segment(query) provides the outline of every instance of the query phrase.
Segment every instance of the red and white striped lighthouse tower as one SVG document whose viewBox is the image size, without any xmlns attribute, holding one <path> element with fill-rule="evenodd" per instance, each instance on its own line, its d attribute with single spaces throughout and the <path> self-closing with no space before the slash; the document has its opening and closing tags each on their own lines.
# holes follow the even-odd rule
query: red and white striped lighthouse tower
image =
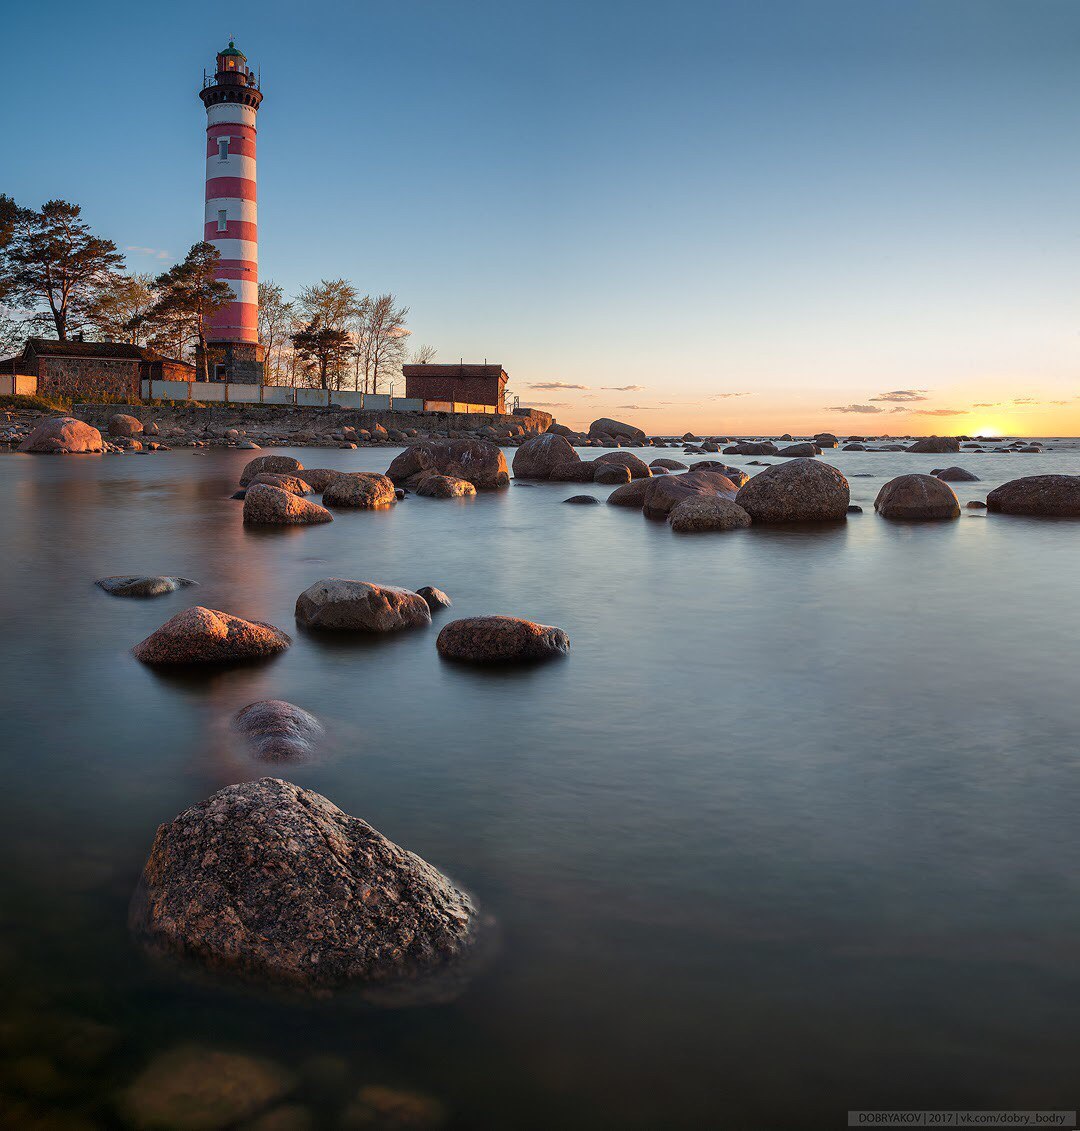
<svg viewBox="0 0 1080 1131">
<path fill-rule="evenodd" d="M 217 71 L 211 78 L 205 74 L 200 96 L 207 111 L 207 126 L 204 239 L 217 247 L 221 256 L 216 278 L 229 282 L 235 299 L 206 322 L 208 373 L 212 380 L 259 384 L 263 381 L 263 351 L 258 342 L 258 263 L 256 179 L 256 115 L 263 96 L 258 79 L 248 66 L 246 58 L 230 39 L 229 46 L 217 54 Z"/>
</svg>

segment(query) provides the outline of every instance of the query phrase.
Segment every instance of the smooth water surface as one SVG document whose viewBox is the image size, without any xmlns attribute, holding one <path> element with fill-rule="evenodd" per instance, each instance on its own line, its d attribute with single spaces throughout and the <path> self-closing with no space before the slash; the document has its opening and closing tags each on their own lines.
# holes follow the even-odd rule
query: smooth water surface
<svg viewBox="0 0 1080 1131">
<path fill-rule="evenodd" d="M 623 508 L 563 506 L 563 498 L 608 487 L 545 483 L 454 502 L 410 498 L 387 512 L 340 512 L 332 525 L 248 530 L 230 493 L 250 452 L 191 450 L 107 457 L 0 456 L 3 772 L 0 968 L 6 989 L 0 1100 L 80 1126 L 114 1127 L 114 1099 L 156 1053 L 188 1041 L 268 1056 L 291 1068 L 336 1063 L 335 1084 L 311 1070 L 300 1096 L 318 1127 L 335 1127 L 350 1093 L 370 1083 L 434 1096 L 455 1128 L 841 1127 L 852 1108 L 1075 1108 L 1080 966 L 1080 884 L 1077 635 L 1080 624 L 1080 524 L 965 512 L 956 523 L 891 524 L 873 515 L 873 496 L 891 475 L 959 463 L 985 481 L 955 486 L 962 503 L 1019 474 L 1080 471 L 1080 448 L 1067 442 L 1041 455 L 827 453 L 867 512 L 833 528 L 771 528 L 689 538 Z M 499 923 L 498 952 L 454 1004 L 380 1011 L 351 999 L 303 1003 L 196 981 L 145 959 L 126 933 L 126 907 L 157 826 L 222 786 L 271 772 L 318 791 L 467 886 Z M 292 631 L 295 645 L 271 664 L 190 679 L 154 673 L 128 651 L 176 611 L 197 602 Z M 293 602 L 305 587 L 327 575 L 446 590 L 455 602 L 429 630 L 369 642 L 295 632 Z M 515 614 L 566 628 L 574 645 L 567 660 L 506 674 L 447 666 L 434 651 L 438 625 L 452 616 Z M 292 767 L 258 765 L 228 739 L 227 721 L 238 708 L 266 696 L 288 699 L 321 717 L 332 739 L 322 760 Z M 95 1019 L 114 1034 L 107 1052 L 84 1067 L 25 1034 L 54 1016 Z M 114 599 L 92 585 L 101 574 L 177 573 L 201 584 L 157 600 Z M 394 450 L 295 450 L 307 466 L 384 470 Z"/>
</svg>

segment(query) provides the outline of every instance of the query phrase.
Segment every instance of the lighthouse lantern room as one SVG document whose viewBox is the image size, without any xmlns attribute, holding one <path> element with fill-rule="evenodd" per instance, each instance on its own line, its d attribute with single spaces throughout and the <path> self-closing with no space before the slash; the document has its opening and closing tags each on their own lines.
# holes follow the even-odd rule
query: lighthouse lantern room
<svg viewBox="0 0 1080 1131">
<path fill-rule="evenodd" d="M 208 353 L 206 371 L 211 380 L 256 384 L 263 382 L 263 350 L 258 341 L 258 242 L 257 235 L 256 116 L 263 97 L 258 77 L 248 65 L 246 58 L 231 39 L 227 48 L 218 53 L 214 76 L 205 75 L 199 94 L 207 112 L 204 239 L 216 246 L 221 256 L 216 275 L 233 289 L 234 300 L 207 320 L 205 327 Z"/>
</svg>

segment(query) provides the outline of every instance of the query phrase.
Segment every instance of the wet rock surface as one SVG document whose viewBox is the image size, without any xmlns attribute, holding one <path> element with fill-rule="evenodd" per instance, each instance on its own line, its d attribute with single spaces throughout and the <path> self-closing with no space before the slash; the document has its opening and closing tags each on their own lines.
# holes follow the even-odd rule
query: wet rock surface
<svg viewBox="0 0 1080 1131">
<path fill-rule="evenodd" d="M 909 474 L 894 478 L 882 486 L 875 500 L 875 510 L 884 518 L 903 521 L 936 520 L 950 520 L 960 517 L 960 506 L 955 494 L 948 484 L 935 476 L 922 474 Z"/>
<path fill-rule="evenodd" d="M 244 524 L 259 525 L 315 525 L 333 521 L 333 516 L 322 506 L 282 489 L 262 483 L 254 483 L 246 489 L 244 498 L 243 517 Z"/>
<path fill-rule="evenodd" d="M 378 987 L 420 979 L 463 957 L 476 941 L 479 914 L 471 898 L 423 859 L 393 843 L 361 819 L 346 814 L 324 797 L 274 777 L 223 788 L 158 829 L 128 916 L 132 930 L 153 953 L 194 960 L 213 970 L 310 991 L 327 991 L 355 982 Z"/>
<path fill-rule="evenodd" d="M 754 523 L 777 523 L 835 521 L 845 519 L 850 499 L 849 485 L 846 479 L 836 468 L 814 459 L 797 458 L 785 463 L 768 467 L 747 481 L 738 491 L 736 501 L 750 516 Z"/>
<path fill-rule="evenodd" d="M 298 597 L 295 610 L 296 620 L 307 628 L 376 633 L 394 632 L 430 624 L 431 619 L 429 607 L 425 599 L 417 593 L 407 589 L 339 578 L 325 578 L 313 584 Z"/>
<path fill-rule="evenodd" d="M 553 658 L 565 654 L 570 650 L 569 637 L 562 629 L 504 615 L 466 618 L 451 622 L 442 629 L 437 640 L 437 649 L 445 659 L 477 664 L 521 663 Z"/>
<path fill-rule="evenodd" d="M 134 656 L 143 663 L 154 665 L 219 664 L 260 659 L 280 653 L 290 646 L 291 638 L 279 629 L 266 623 L 249 621 L 218 610 L 195 606 L 178 613 L 133 649 Z"/>
<path fill-rule="evenodd" d="M 995 513 L 1049 517 L 1080 517 L 1080 476 L 1052 474 L 1022 477 L 1008 482 L 989 492 L 986 499 L 987 509 Z"/>
<path fill-rule="evenodd" d="M 686 498 L 677 504 L 667 518 L 673 530 L 680 533 L 720 532 L 751 526 L 751 519 L 744 509 L 731 499 L 717 495 Z"/>
<path fill-rule="evenodd" d="M 95 584 L 111 595 L 127 597 L 154 597 L 176 591 L 180 588 L 197 584 L 193 581 L 182 577 L 133 575 L 117 575 L 97 579 Z"/>
<path fill-rule="evenodd" d="M 441 441 L 432 440 L 415 443 L 393 460 L 386 474 L 397 486 L 414 487 L 424 473 L 434 473 L 468 480 L 479 490 L 501 489 L 509 485 L 509 472 L 503 452 L 496 444 L 483 440 L 462 439 Z"/>
<path fill-rule="evenodd" d="M 328 507 L 363 509 L 379 509 L 393 505 L 396 500 L 395 485 L 387 476 L 375 473 L 343 473 L 333 478 L 326 486 L 322 495 L 323 504 Z"/>
<path fill-rule="evenodd" d="M 240 486 L 245 487 L 258 475 L 263 473 L 280 474 L 293 474 L 303 470 L 302 464 L 293 457 L 278 455 L 265 455 L 251 460 L 242 471 L 239 482 Z"/>
</svg>

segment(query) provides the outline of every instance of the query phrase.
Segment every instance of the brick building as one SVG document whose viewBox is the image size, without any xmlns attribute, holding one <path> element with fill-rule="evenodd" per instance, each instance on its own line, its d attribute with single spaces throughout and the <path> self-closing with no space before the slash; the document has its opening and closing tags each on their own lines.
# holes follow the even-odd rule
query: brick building
<svg viewBox="0 0 1080 1131">
<path fill-rule="evenodd" d="M 425 364 L 406 364 L 402 368 L 406 383 L 406 397 L 451 404 L 494 406 L 499 413 L 505 412 L 504 392 L 509 377 L 501 365 L 465 363 L 455 365 Z"/>
<path fill-rule="evenodd" d="M 152 350 L 124 343 L 103 343 L 29 338 L 20 355 L 0 361 L 0 375 L 18 374 L 36 378 L 38 394 L 83 398 L 105 396 L 134 401 L 140 400 L 142 380 L 195 381 L 195 368 L 186 363 L 165 357 Z"/>
</svg>

